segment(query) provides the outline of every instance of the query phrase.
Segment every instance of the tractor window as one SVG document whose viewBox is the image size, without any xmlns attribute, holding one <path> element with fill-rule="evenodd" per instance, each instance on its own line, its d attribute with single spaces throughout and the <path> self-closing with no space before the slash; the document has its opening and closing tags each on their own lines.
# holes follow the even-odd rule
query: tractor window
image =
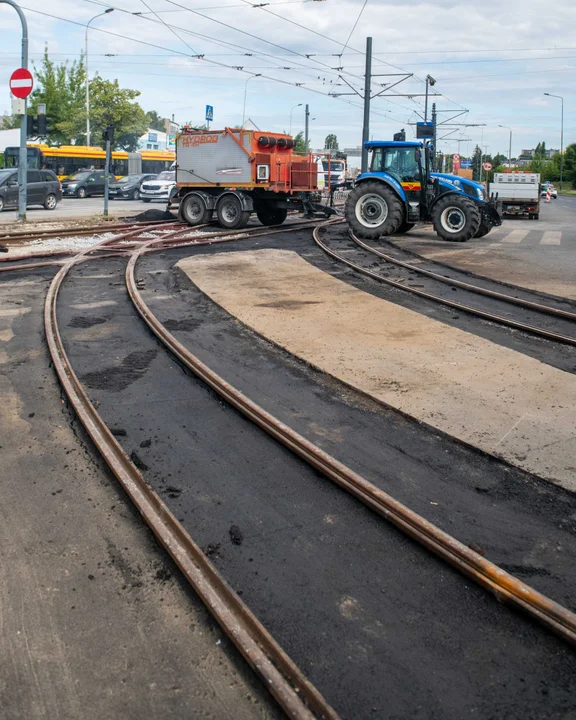
<svg viewBox="0 0 576 720">
<path fill-rule="evenodd" d="M 373 153 L 372 168 L 373 172 L 387 172 L 400 182 L 415 182 L 420 181 L 420 166 L 416 159 L 415 154 L 416 147 L 390 147 L 388 148 L 376 148 Z"/>
</svg>

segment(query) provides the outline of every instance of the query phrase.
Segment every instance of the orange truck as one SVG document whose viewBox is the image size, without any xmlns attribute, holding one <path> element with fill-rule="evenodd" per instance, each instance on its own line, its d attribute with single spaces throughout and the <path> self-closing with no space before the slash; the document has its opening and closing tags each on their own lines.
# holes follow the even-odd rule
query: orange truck
<svg viewBox="0 0 576 720">
<path fill-rule="evenodd" d="M 309 216 L 322 212 L 326 217 L 334 212 L 330 208 L 317 204 L 318 195 L 325 187 L 324 157 L 319 159 L 317 155 L 295 153 L 293 138 L 285 134 L 230 128 L 215 131 L 195 130 L 184 127 L 176 139 L 176 181 L 180 205 L 179 218 L 191 225 L 203 224 L 211 221 L 215 211 L 220 225 L 227 229 L 240 229 L 246 225 L 253 212 L 264 225 L 281 225 L 290 209 L 302 210 Z"/>
</svg>

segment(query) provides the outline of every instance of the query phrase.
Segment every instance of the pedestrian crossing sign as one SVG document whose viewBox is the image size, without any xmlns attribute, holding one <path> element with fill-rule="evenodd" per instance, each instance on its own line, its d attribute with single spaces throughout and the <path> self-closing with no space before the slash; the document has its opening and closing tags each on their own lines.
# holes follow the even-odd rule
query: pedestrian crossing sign
<svg viewBox="0 0 576 720">
<path fill-rule="evenodd" d="M 209 105 L 206 105 L 206 109 L 205 118 L 207 122 L 209 122 L 213 121 L 213 106 Z"/>
</svg>

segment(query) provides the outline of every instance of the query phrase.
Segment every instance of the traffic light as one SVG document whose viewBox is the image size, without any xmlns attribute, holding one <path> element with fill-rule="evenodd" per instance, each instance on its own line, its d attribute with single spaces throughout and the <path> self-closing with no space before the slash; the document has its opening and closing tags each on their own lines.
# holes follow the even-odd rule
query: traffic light
<svg viewBox="0 0 576 720">
<path fill-rule="evenodd" d="M 38 128 L 38 118 L 31 115 L 27 115 L 27 137 L 38 137 L 39 133 Z"/>
<path fill-rule="evenodd" d="M 51 124 L 51 118 L 45 115 L 39 115 L 37 119 L 37 135 L 40 137 L 46 137 L 50 134 L 52 129 Z"/>
<path fill-rule="evenodd" d="M 112 144 L 114 140 L 114 128 L 113 126 L 109 126 L 104 129 L 103 134 L 102 136 L 105 143 L 109 141 Z"/>
</svg>

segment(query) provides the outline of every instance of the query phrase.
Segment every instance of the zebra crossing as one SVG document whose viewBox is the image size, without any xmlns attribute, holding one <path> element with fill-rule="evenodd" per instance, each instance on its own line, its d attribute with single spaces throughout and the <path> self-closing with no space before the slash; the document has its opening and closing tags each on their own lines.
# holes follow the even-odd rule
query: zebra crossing
<svg viewBox="0 0 576 720">
<path fill-rule="evenodd" d="M 574 233 L 564 233 L 561 231 L 543 231 L 531 229 L 514 229 L 499 237 L 494 237 L 494 231 L 486 238 L 494 245 L 515 245 L 532 246 L 536 245 L 549 246 L 561 246 L 569 241 L 569 235 L 574 236 Z"/>
</svg>

